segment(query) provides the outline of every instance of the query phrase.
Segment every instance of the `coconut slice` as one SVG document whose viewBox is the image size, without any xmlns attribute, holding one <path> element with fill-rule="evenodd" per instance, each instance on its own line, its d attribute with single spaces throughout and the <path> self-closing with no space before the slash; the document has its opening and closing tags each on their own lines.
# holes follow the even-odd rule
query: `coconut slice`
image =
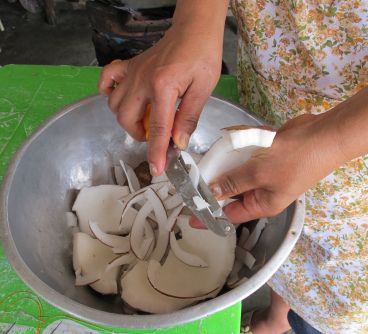
<svg viewBox="0 0 368 334">
<path fill-rule="evenodd" d="M 115 249 L 119 249 L 121 253 L 127 253 L 130 249 L 130 244 L 129 239 L 130 238 L 117 235 L 108 234 L 103 232 L 99 227 L 99 225 L 95 222 L 90 221 L 89 225 L 91 230 L 96 238 L 104 244 Z"/>
<path fill-rule="evenodd" d="M 100 280 L 102 276 L 102 273 L 98 272 L 94 272 L 86 275 L 81 276 L 81 269 L 78 269 L 75 273 L 76 275 L 75 286 L 84 286 L 92 284 Z"/>
<path fill-rule="evenodd" d="M 157 239 L 156 246 L 151 256 L 151 258 L 155 260 L 160 262 L 164 256 L 166 252 L 167 248 L 169 244 L 169 234 L 173 228 L 182 210 L 182 206 L 179 206 L 173 210 L 165 223 L 166 224 L 159 224 L 158 227 L 159 227 Z"/>
<path fill-rule="evenodd" d="M 163 203 L 166 210 L 171 210 L 183 204 L 183 200 L 180 194 L 178 193 L 177 193 L 173 195 L 168 197 Z"/>
<path fill-rule="evenodd" d="M 247 228 L 243 226 L 241 232 L 240 237 L 238 243 L 239 246 L 244 247 L 245 242 L 248 240 L 250 233 L 248 229 L 249 228 Z"/>
<path fill-rule="evenodd" d="M 227 286 L 231 288 L 235 282 L 237 282 L 240 278 L 239 273 L 241 269 L 243 266 L 243 262 L 236 258 L 234 262 L 234 264 L 229 276 L 228 277 L 226 282 Z"/>
<path fill-rule="evenodd" d="M 127 207 L 124 211 L 121 218 L 120 229 L 120 230 L 122 234 L 126 234 L 130 233 L 133 223 L 136 218 L 138 211 L 132 207 Z"/>
<path fill-rule="evenodd" d="M 72 209 L 77 214 L 79 223 L 80 230 L 85 233 L 92 235 L 92 232 L 89 227 L 89 220 L 100 222 L 100 227 L 104 232 L 111 233 L 119 233 L 119 228 L 121 217 L 123 210 L 123 206 L 119 199 L 129 194 L 129 188 L 115 185 L 101 185 L 99 186 L 83 188 L 79 193 Z"/>
<path fill-rule="evenodd" d="M 153 184 L 164 182 L 169 182 L 168 178 L 165 172 L 164 171 L 161 175 L 157 176 L 153 176 L 151 182 Z"/>
<path fill-rule="evenodd" d="M 174 232 L 170 232 L 170 246 L 175 256 L 185 264 L 195 267 L 200 267 L 204 268 L 208 267 L 207 263 L 197 255 L 189 253 L 180 248 Z"/>
<path fill-rule="evenodd" d="M 247 250 L 250 251 L 252 250 L 258 241 L 262 232 L 264 229 L 268 221 L 268 219 L 266 218 L 261 218 L 257 223 L 257 224 L 252 232 L 242 247 Z"/>
<path fill-rule="evenodd" d="M 129 187 L 131 193 L 133 193 L 139 190 L 140 188 L 140 184 L 138 179 L 132 167 L 127 164 L 126 164 L 121 160 L 119 161 L 127 179 Z"/>
<path fill-rule="evenodd" d="M 166 295 L 181 298 L 192 298 L 196 297 L 201 298 L 205 296 L 221 289 L 225 282 L 227 277 L 231 271 L 234 260 L 234 253 L 236 238 L 234 234 L 227 237 L 221 237 L 216 235 L 210 231 L 194 229 L 189 225 L 189 220 L 178 217 L 177 222 L 178 226 L 182 232 L 182 239 L 176 241 L 182 249 L 188 253 L 195 254 L 208 264 L 208 268 L 192 267 L 185 264 L 175 256 L 172 250 L 169 251 L 166 261 L 162 266 L 156 260 L 150 260 L 148 270 L 148 279 L 151 285 L 158 291 Z"/>
<path fill-rule="evenodd" d="M 238 279 L 231 282 L 232 283 L 227 283 L 228 287 L 232 289 L 237 287 L 244 283 L 244 282 L 248 281 L 248 278 L 246 277 L 241 277 L 243 278 L 238 278 Z"/>
<path fill-rule="evenodd" d="M 236 258 L 240 260 L 250 269 L 252 269 L 256 261 L 255 257 L 248 251 L 239 246 L 237 246 L 236 249 Z"/>
<path fill-rule="evenodd" d="M 115 180 L 117 185 L 124 186 L 127 180 L 125 174 L 124 170 L 123 170 L 122 166 L 114 166 L 113 171 L 114 169 L 114 174 Z"/>
<path fill-rule="evenodd" d="M 144 226 L 147 222 L 147 217 L 153 209 L 153 207 L 151 203 L 147 201 L 139 211 L 133 224 L 130 236 L 130 242 L 131 248 L 135 256 L 139 259 L 143 260 L 147 254 L 150 245 L 151 244 L 147 242 L 153 242 L 144 238 Z"/>
<path fill-rule="evenodd" d="M 105 271 L 107 272 L 117 267 L 121 267 L 121 266 L 129 264 L 133 262 L 136 258 L 132 253 L 127 253 L 129 254 L 125 254 L 114 259 L 108 264 Z"/>
<path fill-rule="evenodd" d="M 91 238 L 88 234 L 82 233 L 75 233 L 73 239 L 73 266 L 77 274 L 77 284 L 90 284 L 93 289 L 103 294 L 117 294 L 117 281 L 119 269 L 118 267 L 112 269 L 106 272 L 106 268 L 110 262 L 116 258 L 116 256 L 112 251 L 110 247 L 105 245 L 98 240 Z M 96 281 L 93 283 L 93 279 Z"/>
<path fill-rule="evenodd" d="M 76 215 L 72 212 L 66 212 L 65 214 L 67 227 L 70 228 L 74 228 L 78 226 L 78 220 Z"/>
<path fill-rule="evenodd" d="M 142 311 L 156 314 L 169 313 L 183 308 L 194 303 L 197 299 L 182 299 L 166 296 L 153 289 L 147 278 L 148 263 L 145 261 L 139 261 L 134 267 L 123 276 L 121 280 L 122 294 L 121 296 L 124 301 L 134 308 Z"/>
</svg>

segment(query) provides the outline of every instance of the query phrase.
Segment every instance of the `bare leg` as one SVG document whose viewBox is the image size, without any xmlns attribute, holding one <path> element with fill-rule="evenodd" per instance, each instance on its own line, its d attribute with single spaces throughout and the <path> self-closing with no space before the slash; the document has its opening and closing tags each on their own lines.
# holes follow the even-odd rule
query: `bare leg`
<svg viewBox="0 0 368 334">
<path fill-rule="evenodd" d="M 290 329 L 290 326 L 287 319 L 287 315 L 290 308 L 288 304 L 286 304 L 282 298 L 271 289 L 271 304 L 269 308 L 261 312 L 256 312 L 253 317 L 251 326 L 253 334 L 281 334 Z"/>
</svg>

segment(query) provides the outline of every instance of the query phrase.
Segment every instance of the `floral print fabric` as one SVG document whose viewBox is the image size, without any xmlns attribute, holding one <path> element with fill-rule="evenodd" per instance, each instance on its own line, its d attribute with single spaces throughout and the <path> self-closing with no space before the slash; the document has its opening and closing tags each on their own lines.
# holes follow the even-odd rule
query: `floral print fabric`
<svg viewBox="0 0 368 334">
<path fill-rule="evenodd" d="M 279 127 L 289 119 L 305 113 L 322 113 L 353 95 L 368 84 L 368 0 L 341 1 L 335 0 L 232 0 L 233 11 L 237 19 L 240 38 L 238 52 L 239 86 L 242 104 L 272 125 Z M 333 172 L 306 193 L 306 218 L 302 236 L 288 259 L 269 282 L 273 289 L 283 297 L 298 314 L 322 333 L 368 333 L 368 155 L 351 161 Z M 368 134 L 362 134 L 362 140 L 367 140 Z"/>
</svg>

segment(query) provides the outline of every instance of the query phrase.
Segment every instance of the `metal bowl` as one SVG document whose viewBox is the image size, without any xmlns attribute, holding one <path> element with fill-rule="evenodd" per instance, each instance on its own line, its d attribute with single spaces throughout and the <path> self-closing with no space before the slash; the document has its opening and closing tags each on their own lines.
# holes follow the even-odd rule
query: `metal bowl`
<svg viewBox="0 0 368 334">
<path fill-rule="evenodd" d="M 41 127 L 23 146 L 15 156 L 9 169 L 2 189 L 0 205 L 2 239 L 8 259 L 15 270 L 28 286 L 53 305 L 82 319 L 105 325 L 126 328 L 159 328 L 171 326 L 195 320 L 219 311 L 244 299 L 265 284 L 288 256 L 300 235 L 304 218 L 304 197 L 300 198 L 291 205 L 279 216 L 272 218 L 272 223 L 267 226 L 255 250 L 255 255 L 265 259 L 265 263 L 250 279 L 231 291 L 225 292 L 215 298 L 170 314 L 150 315 L 124 315 L 118 297 L 101 296 L 87 288 L 75 287 L 72 266 L 72 239 L 65 222 L 65 212 L 70 210 L 78 189 L 85 186 L 112 183 L 110 168 L 122 158 L 133 166 L 144 160 L 146 153 L 146 144 L 136 142 L 122 129 L 118 126 L 114 117 L 109 111 L 105 98 L 98 96 L 85 99 L 62 110 Z M 218 138 L 220 129 L 226 126 L 241 124 L 259 125 L 261 122 L 237 106 L 220 99 L 212 97 L 208 100 L 198 126 L 191 139 L 190 148 L 199 154 L 207 149 Z"/>
</svg>

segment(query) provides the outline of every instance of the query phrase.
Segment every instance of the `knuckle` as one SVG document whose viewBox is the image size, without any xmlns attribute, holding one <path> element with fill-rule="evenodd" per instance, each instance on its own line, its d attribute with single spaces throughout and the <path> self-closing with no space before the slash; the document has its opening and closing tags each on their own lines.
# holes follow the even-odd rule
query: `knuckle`
<svg viewBox="0 0 368 334">
<path fill-rule="evenodd" d="M 124 128 L 126 128 L 127 123 L 126 122 L 126 118 L 124 114 L 120 112 L 120 113 L 117 114 L 117 120 L 120 125 Z"/>
<path fill-rule="evenodd" d="M 114 113 L 118 112 L 116 110 L 116 105 L 113 99 L 109 98 L 108 101 L 108 105 L 110 110 Z"/>
<path fill-rule="evenodd" d="M 192 132 L 196 129 L 198 121 L 198 118 L 196 116 L 188 114 L 188 115 L 185 116 L 184 124 L 183 125 L 188 131 Z"/>
<path fill-rule="evenodd" d="M 168 128 L 163 124 L 159 122 L 155 121 L 151 121 L 150 126 L 150 136 L 153 137 L 163 137 L 169 135 L 170 132 Z"/>
<path fill-rule="evenodd" d="M 225 175 L 221 183 L 222 192 L 226 194 L 237 194 L 241 193 L 241 187 L 236 178 L 234 178 L 228 175 Z"/>
<path fill-rule="evenodd" d="M 162 93 L 163 89 L 167 86 L 168 77 L 165 70 L 161 69 L 157 69 L 153 74 L 152 79 L 152 86 L 154 94 L 158 94 Z"/>
</svg>

